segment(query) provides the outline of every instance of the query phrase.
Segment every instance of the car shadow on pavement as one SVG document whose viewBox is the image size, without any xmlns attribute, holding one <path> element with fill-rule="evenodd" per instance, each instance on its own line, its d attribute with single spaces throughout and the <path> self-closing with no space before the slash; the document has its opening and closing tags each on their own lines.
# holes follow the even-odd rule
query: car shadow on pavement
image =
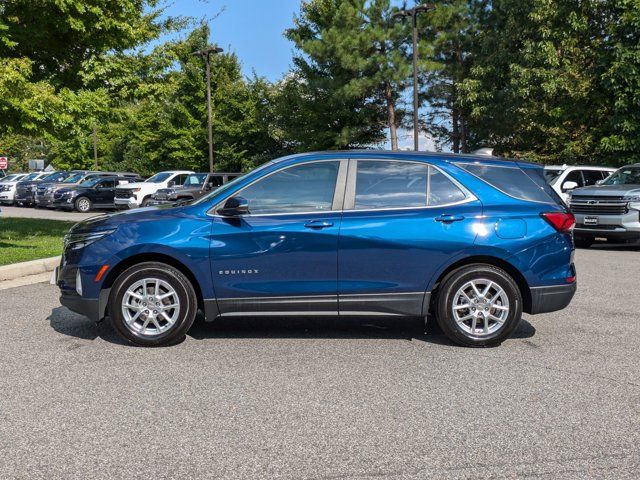
<svg viewBox="0 0 640 480">
<path fill-rule="evenodd" d="M 373 339 L 417 341 L 443 345 L 454 345 L 442 332 L 434 319 L 430 319 L 426 328 L 422 318 L 375 317 L 234 317 L 232 318 L 220 318 L 211 323 L 200 321 L 193 326 L 188 335 L 197 340 L 203 340 L 220 338 L 229 339 L 263 338 L 340 339 Z M 524 318 L 510 338 L 529 338 L 535 335 L 535 328 Z"/>
<path fill-rule="evenodd" d="M 79 339 L 92 341 L 99 338 L 111 343 L 122 345 L 131 345 L 120 338 L 110 325 L 105 321 L 98 323 L 92 321 L 81 315 L 76 314 L 70 311 L 65 307 L 60 306 L 53 309 L 47 320 L 49 321 L 50 325 L 56 332 Z"/>
<path fill-rule="evenodd" d="M 421 318 L 373 317 L 245 317 L 221 318 L 209 323 L 199 316 L 187 336 L 196 340 L 235 339 L 297 339 L 371 339 L 417 341 L 442 345 L 454 345 L 442 332 L 434 319 L 430 319 L 426 328 Z M 69 337 L 92 341 L 99 338 L 110 343 L 121 345 L 132 345 L 119 337 L 107 321 L 96 323 L 63 307 L 58 307 L 53 309 L 47 320 L 55 331 Z M 524 318 L 510 338 L 523 339 L 534 337 L 536 329 Z"/>
</svg>

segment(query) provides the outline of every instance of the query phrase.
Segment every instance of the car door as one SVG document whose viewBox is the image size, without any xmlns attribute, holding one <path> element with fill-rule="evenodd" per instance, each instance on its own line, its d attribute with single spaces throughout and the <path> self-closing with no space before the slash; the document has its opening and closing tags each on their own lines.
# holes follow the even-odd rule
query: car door
<svg viewBox="0 0 640 480">
<path fill-rule="evenodd" d="M 259 179 L 235 194 L 248 200 L 249 214 L 230 218 L 214 214 L 210 257 L 214 285 L 220 313 L 226 315 L 245 313 L 262 314 L 294 314 L 298 312 L 313 312 L 319 314 L 337 314 L 337 249 L 347 164 L 346 160 L 320 160 L 286 167 Z"/>
<path fill-rule="evenodd" d="M 338 252 L 339 315 L 375 314 L 379 313 L 418 316 L 425 314 L 428 300 L 427 284 L 441 265 L 474 242 L 476 234 L 473 228 L 474 218 L 482 214 L 482 205 L 469 191 L 441 170 L 425 163 L 401 160 L 352 159 L 349 166 Z"/>
<path fill-rule="evenodd" d="M 115 184 L 114 179 L 104 179 L 97 184 L 94 203 L 97 205 L 104 206 L 106 205 L 111 206 L 114 204 Z"/>
</svg>

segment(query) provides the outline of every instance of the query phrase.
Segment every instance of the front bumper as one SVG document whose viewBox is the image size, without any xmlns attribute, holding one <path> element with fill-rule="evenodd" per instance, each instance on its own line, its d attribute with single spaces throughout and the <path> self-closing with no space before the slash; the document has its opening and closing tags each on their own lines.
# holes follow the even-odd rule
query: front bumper
<svg viewBox="0 0 640 480">
<path fill-rule="evenodd" d="M 531 309 L 530 314 L 537 314 L 548 313 L 564 309 L 569 305 L 577 290 L 577 282 L 571 284 L 554 286 L 534 287 L 531 288 Z"/>
<path fill-rule="evenodd" d="M 139 205 L 136 198 L 135 197 L 121 198 L 117 198 L 117 196 L 114 200 L 114 204 L 116 208 L 124 209 L 125 208 L 130 208 L 130 209 L 139 207 Z"/>
<path fill-rule="evenodd" d="M 14 197 L 15 202 L 20 203 L 26 205 L 31 205 L 35 203 L 35 197 L 33 194 L 27 193 L 24 194 L 16 193 L 15 199 Z"/>
<path fill-rule="evenodd" d="M 53 197 L 53 193 L 46 193 L 48 194 L 40 195 L 36 195 L 36 197 L 35 202 L 37 206 L 42 207 L 49 207 L 53 206 L 54 199 Z"/>
<path fill-rule="evenodd" d="M 640 238 L 640 211 L 631 208 L 628 212 L 622 215 L 595 215 L 575 214 L 576 222 L 574 233 L 577 237 L 598 238 L 604 238 L 612 240 L 628 240 Z"/>
<path fill-rule="evenodd" d="M 71 197 L 67 198 L 63 197 L 64 198 L 55 199 L 51 205 L 57 209 L 66 209 L 73 210 L 74 208 L 74 203 L 75 197 Z"/>
<path fill-rule="evenodd" d="M 77 267 L 64 264 L 64 259 L 62 265 L 56 268 L 52 275 L 52 283 L 55 283 L 60 289 L 60 303 L 71 311 L 85 316 L 91 320 L 96 322 L 105 318 L 108 300 L 110 293 L 110 288 L 104 289 L 99 292 L 98 298 L 89 298 L 79 295 L 76 291 L 76 277 Z"/>
<path fill-rule="evenodd" d="M 148 206 L 170 205 L 173 205 L 177 203 L 177 200 L 163 199 L 152 199 L 148 202 Z"/>
<path fill-rule="evenodd" d="M 0 192 L 0 203 L 9 203 L 9 204 L 14 202 L 15 194 L 15 192 L 11 191 L 9 192 Z"/>
</svg>

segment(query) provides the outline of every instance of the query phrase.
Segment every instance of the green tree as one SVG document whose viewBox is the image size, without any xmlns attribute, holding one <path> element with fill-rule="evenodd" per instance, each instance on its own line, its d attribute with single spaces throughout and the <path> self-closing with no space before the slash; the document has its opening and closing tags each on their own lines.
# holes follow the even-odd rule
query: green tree
<svg viewBox="0 0 640 480">
<path fill-rule="evenodd" d="M 317 139 L 311 143 L 331 148 L 358 146 L 379 142 L 383 139 L 383 130 L 385 126 L 389 129 L 392 148 L 397 149 L 397 130 L 405 114 L 397 106 L 411 71 L 406 48 L 407 26 L 392 19 L 393 10 L 389 0 L 311 0 L 302 4 L 300 15 L 294 19 L 294 27 L 286 31 L 286 35 L 302 53 L 294 58 L 295 72 L 281 86 L 285 102 L 291 102 L 295 118 L 302 122 L 309 135 L 317 135 Z M 294 138 L 300 139 L 301 135 L 293 128 Z"/>
</svg>

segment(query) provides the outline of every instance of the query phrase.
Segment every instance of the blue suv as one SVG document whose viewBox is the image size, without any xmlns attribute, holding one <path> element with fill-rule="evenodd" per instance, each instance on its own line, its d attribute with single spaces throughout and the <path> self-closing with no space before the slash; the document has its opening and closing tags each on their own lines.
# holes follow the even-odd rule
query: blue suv
<svg viewBox="0 0 640 480">
<path fill-rule="evenodd" d="M 298 154 L 272 161 L 221 187 L 189 205 L 140 209 L 93 218 L 75 225 L 66 237 L 62 263 L 56 275 L 63 305 L 96 321 L 109 317 L 118 334 L 136 345 L 155 346 L 175 343 L 188 332 L 199 310 L 208 322 L 220 317 L 306 315 L 435 317 L 445 334 L 454 342 L 468 346 L 487 346 L 500 343 L 516 328 L 523 312 L 535 314 L 566 308 L 577 289 L 572 232 L 574 219 L 555 192 L 546 184 L 542 168 L 534 164 L 481 156 L 365 151 Z"/>
</svg>

